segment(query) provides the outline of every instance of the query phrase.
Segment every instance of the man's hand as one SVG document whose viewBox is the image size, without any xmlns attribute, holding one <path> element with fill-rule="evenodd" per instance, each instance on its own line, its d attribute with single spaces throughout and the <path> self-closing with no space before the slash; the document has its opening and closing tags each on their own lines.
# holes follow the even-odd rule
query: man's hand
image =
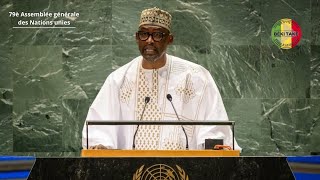
<svg viewBox="0 0 320 180">
<path fill-rule="evenodd" d="M 89 150 L 93 150 L 104 149 L 111 149 L 101 144 L 98 145 L 92 146 L 89 147 Z"/>
</svg>

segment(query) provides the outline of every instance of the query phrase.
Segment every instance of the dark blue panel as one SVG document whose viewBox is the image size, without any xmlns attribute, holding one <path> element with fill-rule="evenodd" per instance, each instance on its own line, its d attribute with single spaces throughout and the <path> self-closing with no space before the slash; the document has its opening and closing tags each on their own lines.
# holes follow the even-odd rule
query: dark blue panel
<svg viewBox="0 0 320 180">
<path fill-rule="evenodd" d="M 29 175 L 30 171 L 26 170 L 27 171 L 14 171 L 0 172 L 0 179 L 21 179 L 19 178 L 24 179 L 22 178 L 26 179 Z"/>
<path fill-rule="evenodd" d="M 0 161 L 12 161 L 27 160 L 35 160 L 35 157 L 29 156 L 0 156 Z"/>
<path fill-rule="evenodd" d="M 299 157 L 287 157 L 288 162 L 303 163 L 319 164 L 320 164 L 320 156 L 301 156 Z"/>
<path fill-rule="evenodd" d="M 320 174 L 304 173 L 294 173 L 295 179 L 298 180 L 315 180 L 320 179 Z"/>
</svg>

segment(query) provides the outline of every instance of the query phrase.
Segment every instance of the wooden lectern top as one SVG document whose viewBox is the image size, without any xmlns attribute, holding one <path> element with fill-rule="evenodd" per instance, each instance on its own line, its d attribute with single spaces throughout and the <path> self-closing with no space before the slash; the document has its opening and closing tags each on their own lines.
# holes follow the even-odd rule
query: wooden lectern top
<svg viewBox="0 0 320 180">
<path fill-rule="evenodd" d="M 81 157 L 225 157 L 240 156 L 240 151 L 238 150 L 91 150 L 83 149 L 81 153 Z"/>
</svg>

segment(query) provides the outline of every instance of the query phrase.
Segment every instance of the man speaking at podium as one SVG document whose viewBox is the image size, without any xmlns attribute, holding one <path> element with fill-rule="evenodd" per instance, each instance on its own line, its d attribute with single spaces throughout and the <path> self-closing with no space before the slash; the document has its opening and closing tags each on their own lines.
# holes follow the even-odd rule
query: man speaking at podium
<svg viewBox="0 0 320 180">
<path fill-rule="evenodd" d="M 168 45 L 172 44 L 174 38 L 171 32 L 171 15 L 167 12 L 158 8 L 150 8 L 142 11 L 138 30 L 135 36 L 141 55 L 113 72 L 109 75 L 91 106 L 87 116 L 87 120 L 132 120 L 151 121 L 174 120 L 216 120 L 226 121 L 228 118 L 218 89 L 213 79 L 208 71 L 201 66 L 185 60 L 166 54 L 166 50 Z M 176 150 L 185 149 L 186 145 L 186 139 L 188 139 L 190 149 L 204 149 L 204 143 L 205 139 L 224 139 L 224 145 L 232 146 L 232 133 L 229 126 L 194 126 L 142 125 L 137 130 L 137 126 L 98 126 L 89 126 L 89 149 L 132 149 L 132 145 L 135 144 L 135 149 L 148 150 Z M 83 129 L 82 144 L 84 149 L 87 149 L 86 126 Z M 235 141 L 235 150 L 240 148 Z M 135 133 L 135 141 L 133 141 Z"/>
</svg>

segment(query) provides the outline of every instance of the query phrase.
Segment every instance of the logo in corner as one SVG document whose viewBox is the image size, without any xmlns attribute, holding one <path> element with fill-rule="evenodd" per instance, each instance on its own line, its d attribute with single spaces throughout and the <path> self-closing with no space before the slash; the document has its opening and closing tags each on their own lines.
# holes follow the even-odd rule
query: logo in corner
<svg viewBox="0 0 320 180">
<path fill-rule="evenodd" d="M 272 40 L 279 48 L 284 49 L 290 49 L 296 46 L 299 42 L 301 38 L 302 34 L 301 29 L 297 22 L 291 19 L 285 18 L 286 19 L 281 19 L 274 24 L 272 28 L 271 34 Z"/>
</svg>

